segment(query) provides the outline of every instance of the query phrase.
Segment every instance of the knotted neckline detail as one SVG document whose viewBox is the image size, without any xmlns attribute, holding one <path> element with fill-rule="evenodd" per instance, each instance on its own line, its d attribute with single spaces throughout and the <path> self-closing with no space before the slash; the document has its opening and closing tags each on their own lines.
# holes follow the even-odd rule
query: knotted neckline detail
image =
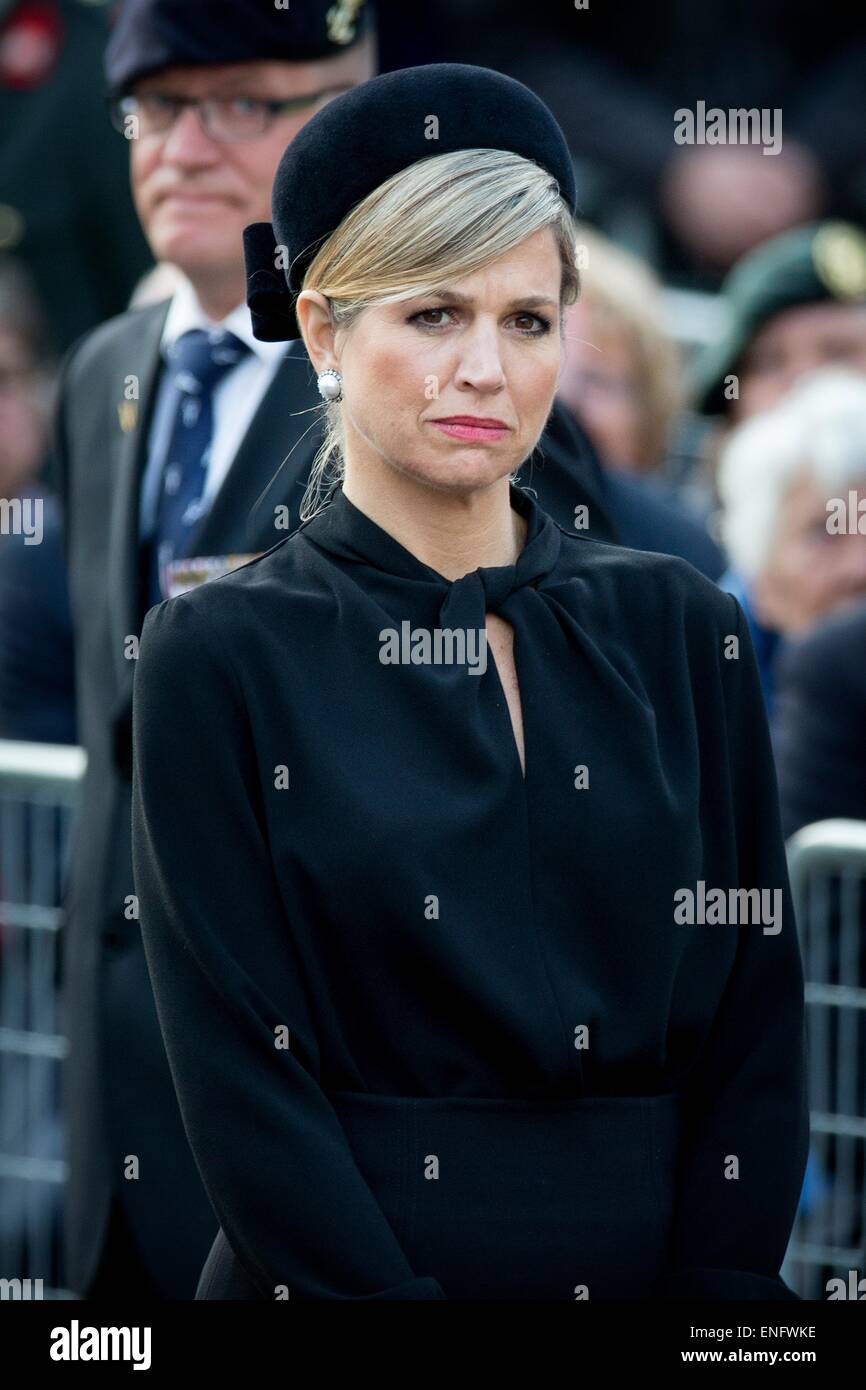
<svg viewBox="0 0 866 1390">
<path fill-rule="evenodd" d="M 498 613 L 515 593 L 532 585 L 538 586 L 557 564 L 562 536 L 556 523 L 540 509 L 532 497 L 512 484 L 509 489 L 511 506 L 527 521 L 526 543 L 512 565 L 480 567 L 453 582 L 425 564 L 352 503 L 338 487 L 326 508 L 301 527 L 299 533 L 326 551 L 338 557 L 371 566 L 385 573 L 436 589 L 441 626 L 451 628 L 482 627 L 485 612 Z"/>
</svg>

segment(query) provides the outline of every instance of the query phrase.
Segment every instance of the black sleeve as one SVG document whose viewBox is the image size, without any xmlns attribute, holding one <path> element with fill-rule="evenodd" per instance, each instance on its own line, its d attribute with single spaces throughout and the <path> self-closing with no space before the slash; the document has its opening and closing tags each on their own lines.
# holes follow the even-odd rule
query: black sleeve
<svg viewBox="0 0 866 1390">
<path fill-rule="evenodd" d="M 711 886 L 781 890 L 781 930 L 772 935 L 759 923 L 704 928 L 717 931 L 737 930 L 739 938 L 734 966 L 706 1047 L 689 1085 L 689 1130 L 678 1187 L 674 1272 L 668 1281 L 667 1297 L 727 1299 L 780 1299 L 797 1297 L 779 1277 L 802 1186 L 808 1148 L 809 1124 L 806 1083 L 806 1036 L 802 967 L 779 815 L 775 774 L 756 661 L 740 604 L 732 597 L 731 631 L 739 635 L 739 659 L 725 660 L 729 787 L 716 789 L 719 796 L 730 795 L 736 827 L 737 883 Z M 726 1177 L 726 1164 L 732 1155 L 738 1159 L 739 1177 Z"/>
<path fill-rule="evenodd" d="M 263 798 L 246 707 L 230 659 L 205 616 L 182 595 L 147 612 L 134 683 L 133 861 L 142 935 L 160 1022 L 185 1128 L 206 1190 L 230 1245 L 266 1298 L 285 1285 L 292 1299 L 445 1299 L 435 1279 L 416 1276 L 357 1164 L 335 1111 L 319 1083 L 319 1055 L 310 997 L 279 893 L 264 826 Z M 289 1048 L 276 1046 L 280 1029 L 288 1029 Z"/>
</svg>

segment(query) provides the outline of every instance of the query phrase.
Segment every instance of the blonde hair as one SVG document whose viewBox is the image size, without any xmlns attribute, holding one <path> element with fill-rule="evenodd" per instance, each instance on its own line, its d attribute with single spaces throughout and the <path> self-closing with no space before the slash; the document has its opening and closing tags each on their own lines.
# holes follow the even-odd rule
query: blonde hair
<svg viewBox="0 0 866 1390">
<path fill-rule="evenodd" d="M 539 165 L 512 152 L 490 149 L 468 149 L 423 159 L 396 174 L 373 191 L 352 210 L 317 252 L 305 275 L 301 290 L 316 290 L 328 298 L 333 326 L 347 329 L 365 308 L 429 293 L 508 252 L 539 229 L 550 226 L 555 235 L 563 266 L 561 305 L 572 303 L 579 293 L 575 223 L 553 176 Z M 299 514 L 304 521 L 320 510 L 334 484 L 342 477 L 343 430 L 339 403 L 323 403 L 326 436 L 313 464 Z"/>
<path fill-rule="evenodd" d="M 680 384 L 681 366 L 678 351 L 666 328 L 659 280 L 640 259 L 583 225 L 577 230 L 581 254 L 585 255 L 581 301 L 590 317 L 592 338 L 618 339 L 628 348 L 634 366 L 639 396 L 638 428 L 639 436 L 639 457 L 634 461 L 642 472 L 659 469 L 664 464 L 675 422 L 683 406 L 683 392 Z"/>
</svg>

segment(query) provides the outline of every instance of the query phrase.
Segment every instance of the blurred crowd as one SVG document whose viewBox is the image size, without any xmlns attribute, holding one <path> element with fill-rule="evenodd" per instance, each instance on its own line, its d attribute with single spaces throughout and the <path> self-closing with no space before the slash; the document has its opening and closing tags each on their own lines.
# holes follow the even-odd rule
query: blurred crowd
<svg viewBox="0 0 866 1390">
<path fill-rule="evenodd" d="M 501 68 L 534 88 L 551 105 L 571 144 L 580 193 L 582 294 L 568 315 L 560 397 L 588 442 L 612 533 L 624 545 L 680 555 L 740 599 L 756 647 L 776 752 L 785 832 L 828 817 L 866 818 L 866 21 L 839 0 L 826 0 L 819 13 L 803 0 L 732 0 L 723 6 L 534 0 L 446 0 L 422 8 L 378 0 L 379 69 L 447 59 Z M 116 5 L 86 0 L 0 0 L 0 492 L 8 515 L 40 501 L 40 543 L 19 524 L 0 533 L 0 737 L 71 744 L 83 740 L 77 717 L 73 627 L 66 584 L 64 534 L 51 443 L 58 373 L 66 353 L 108 316 L 171 296 L 184 279 L 142 230 L 130 188 L 128 142 L 111 127 L 103 93 L 103 50 Z M 747 141 L 676 137 L 678 111 L 696 112 L 760 108 L 776 126 Z"/>
</svg>

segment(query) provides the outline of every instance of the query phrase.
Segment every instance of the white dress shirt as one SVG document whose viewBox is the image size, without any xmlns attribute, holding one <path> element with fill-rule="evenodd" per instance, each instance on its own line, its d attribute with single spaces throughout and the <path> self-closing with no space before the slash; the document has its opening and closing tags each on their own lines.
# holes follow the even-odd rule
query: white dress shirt
<svg viewBox="0 0 866 1390">
<path fill-rule="evenodd" d="M 206 315 L 190 282 L 184 277 L 172 298 L 161 337 L 160 352 L 165 363 L 170 349 L 183 333 L 196 329 L 212 330 L 220 328 L 232 333 L 251 348 L 251 352 L 217 384 L 213 394 L 214 431 L 209 455 L 203 496 L 204 510 L 208 509 L 223 482 L 240 445 L 288 347 L 285 342 L 261 342 L 253 336 L 247 304 L 240 304 L 218 323 Z M 180 400 L 180 394 L 164 373 L 159 386 L 148 441 L 148 458 L 141 484 L 139 533 L 142 541 L 148 540 L 154 532 L 158 498 L 168 449 Z"/>
</svg>

